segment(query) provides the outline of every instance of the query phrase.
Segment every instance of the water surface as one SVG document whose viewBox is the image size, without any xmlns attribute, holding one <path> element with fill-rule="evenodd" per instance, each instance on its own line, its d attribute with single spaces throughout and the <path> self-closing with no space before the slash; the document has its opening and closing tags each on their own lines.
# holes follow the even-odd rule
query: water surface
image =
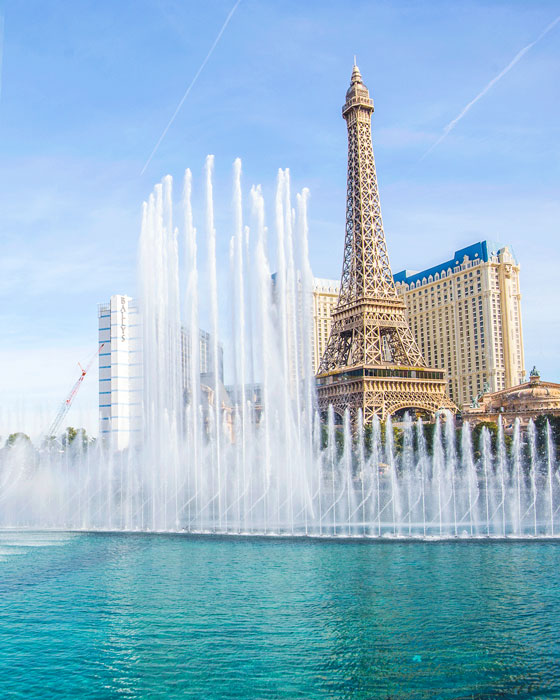
<svg viewBox="0 0 560 700">
<path fill-rule="evenodd" d="M 0 697 L 5 698 L 384 698 L 560 698 L 560 545 L 552 541 L 516 542 L 346 542 L 188 537 L 177 535 L 136 535 L 1 532 L 0 537 Z"/>
</svg>

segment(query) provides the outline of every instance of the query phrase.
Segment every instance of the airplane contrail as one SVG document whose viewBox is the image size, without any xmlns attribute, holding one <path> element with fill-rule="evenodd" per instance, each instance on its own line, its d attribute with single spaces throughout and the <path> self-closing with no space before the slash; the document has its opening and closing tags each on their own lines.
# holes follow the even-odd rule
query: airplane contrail
<svg viewBox="0 0 560 700">
<path fill-rule="evenodd" d="M 184 94 L 171 118 L 162 133 L 149 157 L 143 167 L 140 174 L 143 175 L 168 131 L 197 80 L 220 40 L 223 34 L 241 1 L 237 0 L 228 15 L 217 36 L 200 66 Z"/>
<path fill-rule="evenodd" d="M 475 103 L 479 101 L 495 84 L 515 66 L 522 57 L 560 22 L 560 15 L 546 27 L 536 39 L 521 49 L 505 68 L 498 74 L 485 86 L 481 92 L 468 103 L 456 117 L 445 126 L 441 135 L 424 154 L 420 159 L 421 161 L 437 146 L 441 143 L 457 124 L 467 113 Z"/>
</svg>

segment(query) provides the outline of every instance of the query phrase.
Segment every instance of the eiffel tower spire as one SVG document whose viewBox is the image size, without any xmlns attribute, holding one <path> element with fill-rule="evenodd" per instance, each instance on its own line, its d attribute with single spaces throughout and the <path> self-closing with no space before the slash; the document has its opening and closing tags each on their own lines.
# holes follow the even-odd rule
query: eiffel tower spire
<svg viewBox="0 0 560 700">
<path fill-rule="evenodd" d="M 348 165 L 346 226 L 340 294 L 337 306 L 332 315 L 332 330 L 318 373 L 318 392 L 320 408 L 325 409 L 331 404 L 341 414 L 347 407 L 355 419 L 359 408 L 367 422 L 376 414 L 382 419 L 403 408 L 416 408 L 432 413 L 441 408 L 455 408 L 445 394 L 444 371 L 427 367 L 406 321 L 404 301 L 397 294 L 392 275 L 383 226 L 371 134 L 371 117 L 374 107 L 358 67 L 355 63 L 342 112 L 348 128 Z"/>
<path fill-rule="evenodd" d="M 348 126 L 348 178 L 346 224 L 346 233 L 342 279 L 341 298 L 345 300 L 360 297 L 393 298 L 397 296 L 392 277 L 383 229 L 371 135 L 371 114 L 374 110 L 373 102 L 363 81 L 358 66 L 354 65 L 350 85 L 342 112 Z"/>
</svg>

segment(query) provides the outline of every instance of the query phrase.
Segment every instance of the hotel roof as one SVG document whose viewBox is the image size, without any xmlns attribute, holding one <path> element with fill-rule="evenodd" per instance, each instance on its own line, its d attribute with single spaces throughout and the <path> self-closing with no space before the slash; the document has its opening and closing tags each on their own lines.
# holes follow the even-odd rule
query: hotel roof
<svg viewBox="0 0 560 700">
<path fill-rule="evenodd" d="M 393 275 L 394 282 L 412 284 L 437 273 L 441 274 L 442 272 L 461 264 L 465 256 L 470 260 L 475 260 L 480 259 L 484 262 L 488 262 L 490 258 L 496 255 L 506 246 L 493 241 L 484 240 L 456 251 L 452 259 L 422 271 L 407 270 L 403 270 Z M 515 260 L 516 258 L 511 246 L 507 246 Z"/>
</svg>

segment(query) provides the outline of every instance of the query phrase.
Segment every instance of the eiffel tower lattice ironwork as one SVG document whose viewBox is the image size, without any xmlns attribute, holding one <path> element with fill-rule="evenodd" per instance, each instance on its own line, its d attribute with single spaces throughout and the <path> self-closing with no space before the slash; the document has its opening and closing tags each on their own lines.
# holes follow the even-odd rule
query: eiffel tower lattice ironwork
<svg viewBox="0 0 560 700">
<path fill-rule="evenodd" d="M 317 374 L 317 390 L 320 411 L 326 411 L 330 404 L 340 416 L 348 409 L 354 423 L 360 409 L 366 424 L 376 415 L 382 420 L 401 409 L 412 408 L 433 413 L 443 408 L 455 411 L 456 407 L 445 394 L 445 370 L 427 367 L 406 320 L 404 300 L 397 294 L 391 271 L 383 227 L 371 135 L 371 117 L 374 107 L 358 68 L 355 64 L 342 113 L 348 127 L 348 169 L 345 241 L 340 293 L 337 306 L 332 315 L 331 334 Z"/>
</svg>

